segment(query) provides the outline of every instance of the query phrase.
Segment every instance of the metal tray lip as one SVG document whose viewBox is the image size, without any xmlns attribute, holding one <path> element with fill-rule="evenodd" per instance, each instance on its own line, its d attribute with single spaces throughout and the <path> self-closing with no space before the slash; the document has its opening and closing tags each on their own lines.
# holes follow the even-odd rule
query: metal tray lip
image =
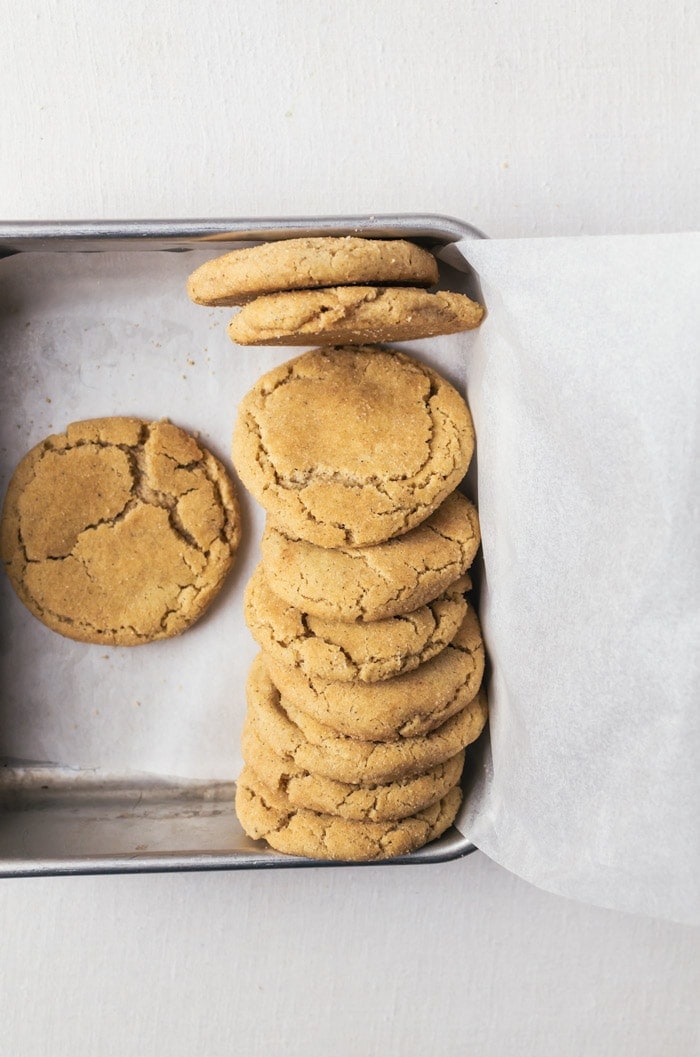
<svg viewBox="0 0 700 1057">
<path fill-rule="evenodd" d="M 256 869 L 276 870 L 285 869 L 325 869 L 354 867 L 358 868 L 416 866 L 434 865 L 457 861 L 479 850 L 464 838 L 460 843 L 447 831 L 448 849 L 441 848 L 442 839 L 435 842 L 435 847 L 431 852 L 431 844 L 424 847 L 422 856 L 414 853 L 387 859 L 363 861 L 313 859 L 275 853 L 268 856 L 251 852 L 245 854 L 229 853 L 201 853 L 190 855 L 173 853 L 78 857 L 61 859 L 57 858 L 28 861 L 18 860 L 16 865 L 6 866 L 0 860 L 0 879 L 43 877 L 171 873 L 235 872 Z"/>
<path fill-rule="evenodd" d="M 19 855 L 0 859 L 0 878 L 97 874 L 220 871 L 230 870 L 358 866 L 429 865 L 451 861 L 464 857 L 477 849 L 453 824 L 440 837 L 415 851 L 388 859 L 364 861 L 314 859 L 277 852 L 258 841 L 259 847 L 236 851 L 125 851 L 23 858 Z M 37 795 L 24 804 L 0 793 L 0 813 L 5 799 L 9 817 L 38 812 L 61 815 L 69 802 L 71 811 L 91 806 L 96 811 L 112 805 L 113 810 L 128 808 L 138 810 L 146 802 L 150 809 L 181 807 L 188 810 L 195 806 L 202 809 L 204 815 L 223 801 L 232 805 L 235 795 L 235 780 L 208 784 L 200 780 L 178 782 L 146 774 L 104 783 L 93 781 L 93 772 L 76 772 L 77 784 L 74 798 L 70 790 L 70 768 L 62 774 L 55 786 L 51 781 L 49 767 L 41 768 L 24 787 L 30 794 L 46 789 L 48 796 Z M 5 773 L 5 795 L 14 791 Z"/>
<path fill-rule="evenodd" d="M 190 247 L 220 241 L 266 241 L 288 237 L 297 237 L 309 231 L 318 235 L 349 234 L 373 236 L 425 238 L 434 237 L 446 243 L 472 238 L 479 239 L 487 238 L 482 231 L 470 223 L 446 214 L 397 213 L 393 214 L 374 214 L 280 217 L 150 220 L 41 220 L 0 221 L 0 256 L 48 248 L 43 243 L 50 242 L 60 249 L 61 243 L 76 242 L 85 245 L 93 241 L 104 242 L 107 248 L 111 242 L 132 242 L 145 249 L 152 242 L 187 242 Z"/>
<path fill-rule="evenodd" d="M 226 241 L 270 241 L 310 233 L 318 235 L 355 234 L 371 237 L 432 238 L 447 244 L 465 239 L 484 239 L 488 237 L 473 224 L 446 214 L 414 213 L 342 215 L 160 220 L 40 220 L 0 221 L 0 258 L 31 251 L 63 250 L 78 252 L 91 248 L 90 243 L 102 243 L 106 251 L 119 241 L 121 250 L 167 249 L 169 243 L 186 243 L 185 248 L 200 248 Z M 107 856 L 51 858 L 40 860 L 16 860 L 14 866 L 0 859 L 0 878 L 20 877 L 204 871 L 233 871 L 247 869 L 313 868 L 424 865 L 455 861 L 479 850 L 453 825 L 439 839 L 411 854 L 366 862 L 319 860 L 276 853 L 269 855 L 250 853 L 144 853 Z"/>
</svg>

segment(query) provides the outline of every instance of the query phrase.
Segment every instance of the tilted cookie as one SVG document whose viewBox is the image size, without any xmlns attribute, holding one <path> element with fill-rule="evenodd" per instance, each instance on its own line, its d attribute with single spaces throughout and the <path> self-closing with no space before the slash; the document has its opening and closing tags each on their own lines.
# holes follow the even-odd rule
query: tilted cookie
<svg viewBox="0 0 700 1057">
<path fill-rule="evenodd" d="M 62 434 L 49 436 L 22 458 L 10 483 L 3 508 L 1 538 L 2 560 L 19 598 L 35 616 L 55 632 L 79 641 L 115 645 L 135 645 L 180 634 L 201 615 L 220 589 L 234 559 L 240 537 L 239 509 L 233 486 L 220 462 L 186 432 L 167 422 L 148 422 L 133 418 L 116 417 L 75 422 Z"/>
<path fill-rule="evenodd" d="M 479 737 L 487 721 L 487 707 L 484 689 L 461 711 L 427 734 L 390 742 L 373 742 L 348 737 L 317 721 L 287 702 L 283 703 L 267 672 L 262 653 L 252 663 L 246 686 L 247 708 L 245 726 L 253 731 L 290 765 L 342 782 L 357 784 L 383 784 L 422 773 L 452 757 Z"/>
<path fill-rule="evenodd" d="M 404 535 L 375 546 L 354 548 L 323 548 L 299 539 L 291 539 L 268 520 L 261 541 L 262 561 L 268 581 L 274 584 L 275 593 L 303 612 L 326 619 L 351 622 L 380 620 L 413 611 L 435 599 L 471 566 L 480 542 L 478 515 L 473 504 L 458 492 L 453 492 L 427 520 Z"/>
<path fill-rule="evenodd" d="M 413 286 L 430 286 L 438 281 L 437 262 L 431 253 L 405 240 L 379 240 L 345 236 L 341 237 L 308 237 L 270 242 L 254 247 L 235 250 L 204 263 L 191 274 L 187 283 L 188 294 L 195 303 L 213 306 L 241 305 L 261 295 L 275 292 L 350 284 L 409 284 Z"/>
<path fill-rule="evenodd" d="M 468 604 L 464 594 L 470 584 L 469 576 L 460 577 L 432 602 L 408 614 L 371 622 L 349 622 L 328 620 L 304 613 L 274 593 L 268 583 L 262 563 L 255 570 L 246 588 L 244 600 L 245 619 L 255 639 L 264 650 L 282 663 L 296 665 L 308 676 L 346 682 L 355 681 L 370 683 L 386 679 L 412 670 L 439 653 L 455 636 L 464 618 Z"/>
<path fill-rule="evenodd" d="M 335 682 L 306 676 L 301 669 L 283 664 L 268 654 L 265 659 L 269 674 L 284 700 L 319 721 L 349 736 L 365 740 L 390 741 L 429 732 L 466 706 L 478 692 L 484 672 L 484 647 L 476 614 L 470 607 L 454 640 L 431 660 L 409 672 L 384 681 L 368 684 Z"/>
<path fill-rule="evenodd" d="M 426 519 L 458 484 L 468 468 L 474 445 L 473 425 L 467 405 L 454 387 L 425 364 L 394 350 L 364 346 L 347 348 L 315 349 L 280 366 L 262 376 L 240 403 L 233 438 L 233 462 L 244 484 L 283 532 L 325 547 L 355 547 L 375 544 L 405 533 Z"/>
<path fill-rule="evenodd" d="M 477 327 L 483 318 L 484 307 L 463 294 L 441 291 L 433 293 L 422 289 L 373 286 L 338 286 L 315 290 L 304 290 L 266 295 L 246 304 L 228 325 L 227 332 L 232 341 L 242 345 L 289 346 L 315 344 L 342 345 L 413 340 L 460 332 Z"/>
<path fill-rule="evenodd" d="M 269 788 L 286 795 L 292 805 L 353 820 L 382 821 L 406 817 L 435 803 L 460 781 L 464 762 L 464 751 L 424 773 L 385 784 L 363 785 L 338 782 L 300 768 L 274 753 L 249 725 L 243 730 L 242 747 L 244 760 Z"/>
<path fill-rule="evenodd" d="M 284 794 L 267 787 L 251 768 L 246 767 L 238 779 L 235 804 L 238 817 L 245 832 L 254 839 L 264 839 L 273 848 L 283 853 L 324 860 L 365 861 L 388 858 L 409 853 L 442 835 L 454 821 L 462 799 L 461 788 L 456 784 L 440 801 L 404 819 L 385 821 L 351 821 L 332 815 L 295 807 Z"/>
</svg>

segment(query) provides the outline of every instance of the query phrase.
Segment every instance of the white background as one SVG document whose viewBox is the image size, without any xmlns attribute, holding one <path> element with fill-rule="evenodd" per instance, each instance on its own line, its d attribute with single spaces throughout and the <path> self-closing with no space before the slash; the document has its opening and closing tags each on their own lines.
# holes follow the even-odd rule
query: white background
<svg viewBox="0 0 700 1057">
<path fill-rule="evenodd" d="M 695 56 L 699 30 L 690 5 L 675 1 L 611 2 L 388 0 L 229 3 L 126 0 L 0 0 L 0 216 L 4 219 L 243 216 L 410 211 L 449 213 L 474 222 L 494 237 L 686 230 L 698 226 Z M 694 1003 L 700 990 L 698 933 L 682 927 L 582 906 L 538 891 L 477 855 L 444 866 L 202 875 L 0 881 L 0 1055 L 260 1055 L 479 1054 L 483 1057 L 690 1057 L 700 1047 Z"/>
</svg>

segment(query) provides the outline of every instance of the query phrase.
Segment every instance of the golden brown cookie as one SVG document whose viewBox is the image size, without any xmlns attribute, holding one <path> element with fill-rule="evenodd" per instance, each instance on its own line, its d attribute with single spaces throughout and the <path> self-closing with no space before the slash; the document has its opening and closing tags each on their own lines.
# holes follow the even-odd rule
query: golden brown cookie
<svg viewBox="0 0 700 1057">
<path fill-rule="evenodd" d="M 469 608 L 462 624 L 453 641 L 431 660 L 410 672 L 384 681 L 371 684 L 335 682 L 306 676 L 300 668 L 283 664 L 268 654 L 264 656 L 269 675 L 284 700 L 320 722 L 354 738 L 377 741 L 388 741 L 427 733 L 464 708 L 478 692 L 484 672 L 484 648 L 478 621 L 474 610 Z"/>
<path fill-rule="evenodd" d="M 473 504 L 458 492 L 453 492 L 427 520 L 404 535 L 372 547 L 327 549 L 299 539 L 291 539 L 268 521 L 261 541 L 262 559 L 266 577 L 280 597 L 305 613 L 326 619 L 346 621 L 373 621 L 411 612 L 432 601 L 471 566 L 480 542 L 478 516 Z"/>
<path fill-rule="evenodd" d="M 382 821 L 406 817 L 429 806 L 442 798 L 461 778 L 465 755 L 462 749 L 457 755 L 421 774 L 384 784 L 364 785 L 338 782 L 300 768 L 279 756 L 263 741 L 251 726 L 246 726 L 243 733 L 242 746 L 244 761 L 269 788 L 286 795 L 291 805 L 352 820 Z"/>
<path fill-rule="evenodd" d="M 404 533 L 427 518 L 463 478 L 473 453 L 474 435 L 470 412 L 457 390 L 426 365 L 398 351 L 365 346 L 313 350 L 266 373 L 240 403 L 233 439 L 233 461 L 243 482 L 284 533 L 326 547 L 355 547 L 375 544 Z"/>
<path fill-rule="evenodd" d="M 437 262 L 431 253 L 405 240 L 378 240 L 347 236 L 343 237 L 308 237 L 278 241 L 233 251 L 204 263 L 190 275 L 187 285 L 188 294 L 195 303 L 214 306 L 241 305 L 261 295 L 277 292 L 349 284 L 387 284 L 404 283 L 413 286 L 430 286 L 438 281 Z"/>
<path fill-rule="evenodd" d="M 268 675 L 261 653 L 253 662 L 248 678 L 246 690 L 248 707 L 244 725 L 253 731 L 289 764 L 323 776 L 347 783 L 384 784 L 422 773 L 450 758 L 477 739 L 485 726 L 487 715 L 486 695 L 483 688 L 463 710 L 426 735 L 400 739 L 394 742 L 373 742 L 350 738 L 317 721 L 287 702 L 282 703 L 278 692 Z"/>
<path fill-rule="evenodd" d="M 85 642 L 118 645 L 135 645 L 180 634 L 201 615 L 220 589 L 234 559 L 240 537 L 239 509 L 233 486 L 222 465 L 189 434 L 169 423 L 119 417 L 73 422 L 63 434 L 49 436 L 22 458 L 10 483 L 2 514 L 1 549 L 6 571 L 20 599 L 39 620 L 62 635 Z"/>
<path fill-rule="evenodd" d="M 478 326 L 484 314 L 484 307 L 463 294 L 441 291 L 433 293 L 422 289 L 379 286 L 337 286 L 316 290 L 303 290 L 264 295 L 245 305 L 228 325 L 227 332 L 232 341 L 242 345 L 290 346 L 314 344 L 342 345 L 413 340 L 464 331 Z"/>
<path fill-rule="evenodd" d="M 239 778 L 236 793 L 236 813 L 245 832 L 254 839 L 265 839 L 269 845 L 280 852 L 312 858 L 348 861 L 365 861 L 388 858 L 409 853 L 442 835 L 453 822 L 462 799 L 461 789 L 457 784 L 437 803 L 406 818 L 388 821 L 353 821 L 293 806 L 287 796 L 266 786 L 250 767 L 246 767 Z"/>
<path fill-rule="evenodd" d="M 348 622 L 327 620 L 304 613 L 275 594 L 266 580 L 263 565 L 258 565 L 247 586 L 244 599 L 245 619 L 256 641 L 266 652 L 287 665 L 296 665 L 308 676 L 346 682 L 355 681 L 370 683 L 386 679 L 412 670 L 439 653 L 455 636 L 464 618 L 468 604 L 464 594 L 470 583 L 468 576 L 461 577 L 433 601 L 411 613 L 374 622 Z"/>
</svg>

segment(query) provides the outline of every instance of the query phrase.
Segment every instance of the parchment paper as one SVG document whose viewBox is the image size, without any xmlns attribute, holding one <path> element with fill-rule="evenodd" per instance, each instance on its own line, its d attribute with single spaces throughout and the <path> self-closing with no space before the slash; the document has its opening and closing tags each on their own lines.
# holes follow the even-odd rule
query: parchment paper
<svg viewBox="0 0 700 1057">
<path fill-rule="evenodd" d="M 700 466 L 698 442 L 700 419 L 700 238 L 694 234 L 656 237 L 553 239 L 466 243 L 461 247 L 479 275 L 489 313 L 467 358 L 467 389 L 478 438 L 478 491 L 484 566 L 480 611 L 490 660 L 490 745 L 458 825 L 477 846 L 506 868 L 548 890 L 606 906 L 687 921 L 700 921 L 700 684 L 698 664 L 700 641 Z"/>
<path fill-rule="evenodd" d="M 477 430 L 478 496 L 484 543 L 480 610 L 490 659 L 490 730 L 458 825 L 486 854 L 520 876 L 550 891 L 612 907 L 683 920 L 698 920 L 698 802 L 698 475 L 697 237 L 651 237 L 465 242 L 444 253 L 460 269 L 468 258 L 480 277 L 489 315 L 479 332 L 404 345 L 467 391 Z M 192 431 L 230 467 L 229 443 L 237 402 L 260 374 L 302 350 L 235 348 L 224 334 L 230 310 L 194 307 L 184 293 L 185 277 L 210 251 L 187 253 L 41 254 L 0 260 L 0 343 L 4 367 L 0 421 L 1 491 L 18 460 L 34 443 L 79 418 L 118 414 L 169 419 Z M 242 620 L 242 592 L 257 559 L 264 517 L 239 487 L 245 518 L 245 541 L 234 573 L 208 615 L 179 639 L 130 649 L 88 648 L 51 633 L 27 613 L 0 577 L 0 756 L 120 774 L 139 772 L 228 781 L 239 772 L 245 676 L 257 649 Z"/>
</svg>

